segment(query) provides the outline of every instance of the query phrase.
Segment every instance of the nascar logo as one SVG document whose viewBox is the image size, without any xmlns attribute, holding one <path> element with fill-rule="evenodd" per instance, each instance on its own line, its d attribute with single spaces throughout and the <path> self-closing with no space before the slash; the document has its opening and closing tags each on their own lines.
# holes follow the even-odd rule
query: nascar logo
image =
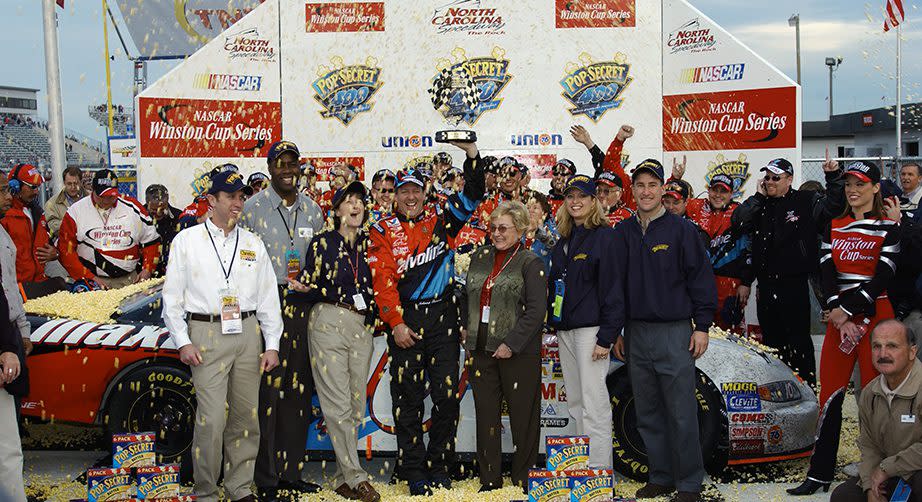
<svg viewBox="0 0 922 502">
<path fill-rule="evenodd" d="M 738 64 L 733 64 L 703 67 L 689 68 L 682 70 L 679 81 L 683 83 L 704 83 L 743 80 L 745 68 L 745 64 L 740 63 Z"/>
<path fill-rule="evenodd" d="M 248 75 L 210 74 L 204 73 L 195 75 L 194 84 L 194 88 L 213 90 L 248 91 L 259 91 L 261 88 L 262 76 Z"/>
</svg>

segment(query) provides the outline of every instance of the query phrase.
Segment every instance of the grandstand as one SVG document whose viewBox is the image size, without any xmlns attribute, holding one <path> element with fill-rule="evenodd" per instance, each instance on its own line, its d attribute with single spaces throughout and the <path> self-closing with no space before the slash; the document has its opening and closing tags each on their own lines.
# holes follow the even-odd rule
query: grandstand
<svg viewBox="0 0 922 502">
<path fill-rule="evenodd" d="M 31 163 L 36 165 L 51 164 L 51 151 L 46 123 L 14 116 L 7 115 L 0 118 L 0 159 L 5 164 Z M 78 134 L 67 132 L 65 139 L 66 159 L 67 165 L 74 165 L 82 167 L 95 167 L 105 162 L 106 155 L 101 145 L 86 138 L 80 138 Z"/>
</svg>

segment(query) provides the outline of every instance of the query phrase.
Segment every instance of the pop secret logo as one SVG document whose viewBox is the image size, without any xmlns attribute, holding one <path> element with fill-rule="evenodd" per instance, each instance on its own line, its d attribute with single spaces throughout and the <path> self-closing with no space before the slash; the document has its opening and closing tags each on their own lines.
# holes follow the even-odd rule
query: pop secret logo
<svg viewBox="0 0 922 502">
<path fill-rule="evenodd" d="M 276 50 L 271 40 L 260 37 L 258 29 L 254 27 L 231 35 L 225 38 L 224 48 L 228 55 L 229 59 L 247 59 L 251 61 L 255 61 L 274 62 L 276 57 Z"/>
<path fill-rule="evenodd" d="M 347 127 L 358 114 L 369 111 L 373 106 L 371 99 L 383 83 L 379 79 L 381 68 L 377 66 L 377 61 L 374 57 L 368 56 L 364 65 L 360 64 L 346 66 L 340 56 L 331 57 L 332 69 L 322 64 L 317 70 L 318 78 L 311 84 L 315 94 L 314 98 L 325 108 L 321 113 L 322 118 L 336 118 Z"/>
<path fill-rule="evenodd" d="M 668 45 L 671 54 L 676 54 L 682 52 L 688 52 L 695 53 L 708 52 L 716 50 L 717 40 L 711 29 L 702 27 L 699 18 L 694 18 L 670 34 Z"/>
</svg>

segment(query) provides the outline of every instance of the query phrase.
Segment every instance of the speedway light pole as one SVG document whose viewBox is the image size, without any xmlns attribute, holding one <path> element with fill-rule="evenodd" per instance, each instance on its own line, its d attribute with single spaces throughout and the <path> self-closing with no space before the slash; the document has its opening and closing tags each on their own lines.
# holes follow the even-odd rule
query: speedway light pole
<svg viewBox="0 0 922 502">
<path fill-rule="evenodd" d="M 51 149 L 52 171 L 52 185 L 56 190 L 61 182 L 66 163 L 66 153 L 65 149 L 59 63 L 55 4 L 55 0 L 42 0 L 43 25 L 48 114 L 49 114 L 48 127 L 49 138 Z"/>
<path fill-rule="evenodd" d="M 832 57 L 825 58 L 825 63 L 829 68 L 829 116 L 831 120 L 833 113 L 833 75 L 834 71 L 838 69 L 839 65 L 845 60 L 841 57 L 836 58 Z"/>
<path fill-rule="evenodd" d="M 797 80 L 798 85 L 801 85 L 801 52 L 800 21 L 799 14 L 794 14 L 788 19 L 789 26 L 795 28 L 796 46 L 796 58 Z"/>
</svg>

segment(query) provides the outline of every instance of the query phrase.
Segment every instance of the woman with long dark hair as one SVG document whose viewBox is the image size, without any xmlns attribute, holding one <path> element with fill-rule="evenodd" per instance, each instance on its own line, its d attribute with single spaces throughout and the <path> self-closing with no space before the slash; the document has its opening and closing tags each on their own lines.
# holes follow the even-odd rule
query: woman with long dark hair
<svg viewBox="0 0 922 502">
<path fill-rule="evenodd" d="M 896 261 L 900 248 L 897 222 L 887 219 L 880 191 L 881 171 L 874 163 L 858 161 L 847 165 L 845 172 L 845 192 L 847 207 L 843 214 L 832 221 L 824 234 L 820 254 L 820 265 L 826 308 L 829 312 L 827 330 L 821 354 L 820 369 L 820 411 L 817 438 L 806 479 L 800 486 L 787 490 L 791 495 L 810 495 L 822 487 L 827 492 L 833 479 L 842 420 L 842 405 L 848 383 L 856 362 L 860 368 L 862 388 L 878 375 L 871 358 L 870 333 L 879 321 L 894 318 L 894 312 L 885 291 L 896 270 Z"/>
</svg>

